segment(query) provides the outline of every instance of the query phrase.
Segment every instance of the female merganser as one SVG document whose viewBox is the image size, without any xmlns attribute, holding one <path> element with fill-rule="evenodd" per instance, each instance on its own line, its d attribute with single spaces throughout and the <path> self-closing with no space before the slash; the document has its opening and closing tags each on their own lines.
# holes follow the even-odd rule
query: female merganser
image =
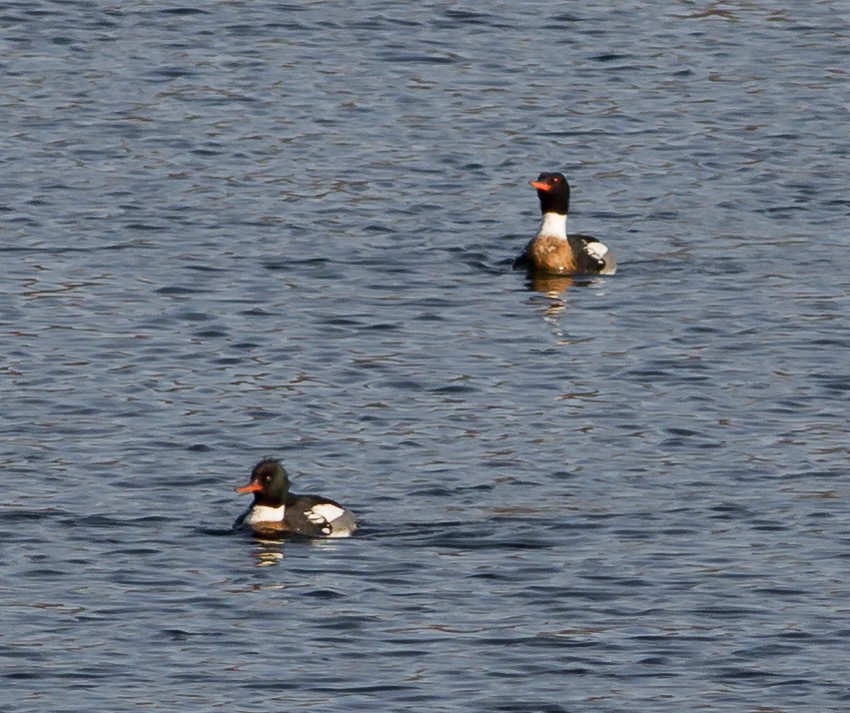
<svg viewBox="0 0 850 713">
<path fill-rule="evenodd" d="M 536 181 L 528 182 L 537 190 L 542 216 L 542 222 L 537 235 L 527 245 L 524 252 L 514 261 L 514 269 L 524 267 L 530 272 L 556 275 L 593 274 L 614 274 L 616 270 L 616 261 L 607 247 L 592 236 L 574 234 L 567 236 L 566 225 L 570 194 L 570 186 L 562 173 L 544 173 L 539 175 Z"/>
<path fill-rule="evenodd" d="M 247 485 L 235 488 L 237 493 L 254 493 L 253 504 L 234 523 L 234 529 L 246 527 L 260 535 L 278 535 L 293 534 L 314 537 L 348 537 L 356 530 L 353 514 L 335 501 L 321 496 L 292 494 L 289 490 L 290 485 L 288 475 L 281 463 L 273 459 L 264 459 L 253 468 L 250 481 Z"/>
</svg>

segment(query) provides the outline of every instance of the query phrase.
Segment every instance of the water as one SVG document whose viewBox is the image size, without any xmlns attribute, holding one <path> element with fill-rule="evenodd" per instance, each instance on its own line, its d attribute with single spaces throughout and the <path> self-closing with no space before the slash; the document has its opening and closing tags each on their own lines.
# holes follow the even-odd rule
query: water
<svg viewBox="0 0 850 713">
<path fill-rule="evenodd" d="M 545 3 L 240 3 L 181 4 L 7 3 L 2 9 L 2 286 L 0 290 L 3 462 L 0 708 L 18 712 L 146 710 L 721 711 L 846 711 L 848 638 L 848 305 L 848 14 L 842 3 L 801 5 L 632 2 L 560 7 Z M 336 497 L 360 515 L 361 529 L 350 541 L 261 543 L 227 530 L 246 502 L 232 491 L 265 454 L 283 458 L 298 490 Z M 616 277 L 529 285 L 509 264 L 537 227 L 537 203 L 527 181 L 541 170 L 564 170 L 574 186 L 570 228 L 602 237 L 622 264 Z"/>
</svg>

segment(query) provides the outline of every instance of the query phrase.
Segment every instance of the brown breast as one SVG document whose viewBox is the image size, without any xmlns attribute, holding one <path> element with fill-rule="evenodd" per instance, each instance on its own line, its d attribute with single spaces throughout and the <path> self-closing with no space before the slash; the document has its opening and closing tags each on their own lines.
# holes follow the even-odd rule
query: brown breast
<svg viewBox="0 0 850 713">
<path fill-rule="evenodd" d="M 566 240 L 550 236 L 537 236 L 528 246 L 526 252 L 529 263 L 529 267 L 533 270 L 539 270 L 554 274 L 571 274 L 577 272 L 577 263 L 575 254 Z"/>
</svg>

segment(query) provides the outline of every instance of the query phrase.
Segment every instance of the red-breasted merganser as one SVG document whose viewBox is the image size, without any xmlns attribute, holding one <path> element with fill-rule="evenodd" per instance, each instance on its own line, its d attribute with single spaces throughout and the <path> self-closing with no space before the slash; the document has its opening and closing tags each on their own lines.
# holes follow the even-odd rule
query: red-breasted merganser
<svg viewBox="0 0 850 713">
<path fill-rule="evenodd" d="M 616 261 L 607 246 L 590 236 L 574 234 L 568 235 L 566 231 L 567 216 L 569 207 L 570 187 L 564 175 L 560 173 L 543 173 L 529 183 L 537 190 L 542 216 L 542 222 L 537 235 L 527 245 L 524 252 L 514 261 L 514 268 L 526 268 L 529 272 L 555 275 L 600 274 L 610 275 L 616 272 Z"/>
<path fill-rule="evenodd" d="M 247 528 L 259 535 L 283 535 L 292 534 L 313 537 L 348 537 L 355 531 L 356 525 L 353 514 L 337 502 L 321 496 L 311 495 L 297 495 L 289 491 L 290 484 L 287 472 L 279 461 L 272 459 L 264 459 L 253 468 L 250 481 L 247 485 L 234 489 L 239 493 L 254 493 L 253 504 L 234 522 L 234 529 Z"/>
</svg>

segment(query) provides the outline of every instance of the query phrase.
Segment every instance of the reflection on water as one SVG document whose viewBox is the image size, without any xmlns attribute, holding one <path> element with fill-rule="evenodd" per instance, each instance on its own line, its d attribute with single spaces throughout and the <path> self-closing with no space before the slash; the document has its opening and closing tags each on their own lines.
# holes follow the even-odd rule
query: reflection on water
<svg viewBox="0 0 850 713">
<path fill-rule="evenodd" d="M 250 533 L 240 532 L 233 535 L 238 539 L 253 543 L 253 547 L 249 550 L 252 558 L 256 559 L 256 566 L 266 567 L 278 564 L 286 557 L 286 547 L 305 548 L 312 548 L 330 551 L 335 551 L 341 547 L 345 547 L 338 538 L 316 538 L 296 536 L 269 538 Z"/>
<path fill-rule="evenodd" d="M 564 295 L 568 289 L 575 284 L 575 279 L 571 276 L 552 275 L 532 273 L 528 277 L 529 286 L 532 290 L 551 297 L 556 297 Z"/>
<path fill-rule="evenodd" d="M 272 566 L 277 564 L 284 558 L 283 547 L 282 543 L 263 540 L 258 542 L 257 548 L 253 550 L 252 555 L 257 561 L 255 566 L 263 567 Z"/>
</svg>

